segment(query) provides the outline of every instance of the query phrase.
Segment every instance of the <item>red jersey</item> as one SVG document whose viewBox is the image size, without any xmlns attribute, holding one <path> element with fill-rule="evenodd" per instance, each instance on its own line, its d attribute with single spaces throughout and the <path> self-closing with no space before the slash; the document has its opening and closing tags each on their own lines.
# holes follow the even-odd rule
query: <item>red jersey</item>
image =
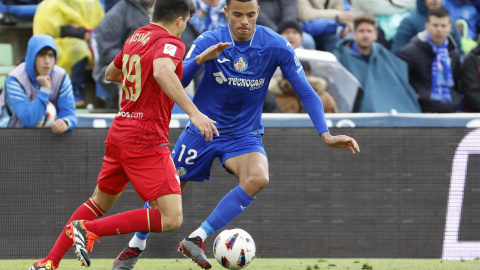
<svg viewBox="0 0 480 270">
<path fill-rule="evenodd" d="M 121 109 L 114 118 L 107 136 L 107 142 L 128 150 L 143 153 L 151 152 L 151 146 L 157 146 L 162 143 L 168 144 L 169 125 L 171 118 L 171 114 L 174 103 L 164 92 L 153 76 L 153 64 L 156 59 L 167 58 L 172 60 L 176 67 L 175 73 L 181 81 L 183 70 L 183 64 L 182 60 L 185 52 L 185 46 L 182 40 L 172 35 L 164 28 L 157 24 L 151 23 L 148 25 L 137 29 L 132 36 L 127 39 L 122 50 L 115 58 L 114 63 L 115 67 L 122 70 L 122 87 L 123 91 L 121 103 Z"/>
</svg>

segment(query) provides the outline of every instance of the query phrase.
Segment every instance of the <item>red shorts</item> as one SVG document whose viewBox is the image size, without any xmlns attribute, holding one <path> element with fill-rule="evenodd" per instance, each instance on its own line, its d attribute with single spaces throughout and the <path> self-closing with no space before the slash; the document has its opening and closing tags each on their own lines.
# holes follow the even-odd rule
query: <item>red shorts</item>
<svg viewBox="0 0 480 270">
<path fill-rule="evenodd" d="M 150 153 L 145 155 L 135 152 L 129 151 L 112 144 L 106 143 L 106 149 L 101 171 L 98 177 L 98 187 L 101 191 L 111 195 L 116 195 L 123 191 L 129 181 L 143 201 L 151 201 L 162 196 L 172 194 L 181 194 L 180 181 L 173 162 L 168 146 L 162 146 L 154 147 Z"/>
</svg>

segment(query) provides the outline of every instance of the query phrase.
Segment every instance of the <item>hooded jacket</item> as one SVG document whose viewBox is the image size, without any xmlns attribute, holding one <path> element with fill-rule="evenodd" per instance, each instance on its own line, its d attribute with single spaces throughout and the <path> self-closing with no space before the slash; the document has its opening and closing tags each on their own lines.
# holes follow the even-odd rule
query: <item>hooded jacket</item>
<svg viewBox="0 0 480 270">
<path fill-rule="evenodd" d="M 416 34 L 425 30 L 425 24 L 428 20 L 428 10 L 425 4 L 425 0 L 417 0 L 417 8 L 406 18 L 402 22 L 398 28 L 392 46 L 391 51 L 395 53 L 401 48 L 407 44 L 410 40 L 416 36 Z M 461 55 L 463 55 L 463 50 L 459 46 L 461 43 L 461 37 L 455 24 L 452 24 L 452 28 L 451 35 L 458 48 Z"/>
<path fill-rule="evenodd" d="M 432 68 L 432 64 L 435 54 L 427 40 L 427 30 L 417 34 L 407 45 L 406 45 L 397 52 L 397 56 L 404 60 L 408 64 L 410 84 L 413 86 L 419 97 L 419 102 L 423 112 L 427 112 L 448 113 L 457 111 L 462 101 L 459 84 L 460 74 L 461 71 L 460 56 L 457 45 L 449 35 L 448 39 L 448 49 L 451 62 L 451 69 L 454 82 L 454 86 L 449 89 L 452 97 L 452 103 L 444 104 L 439 101 L 430 99 L 432 83 L 431 77 Z"/>
<path fill-rule="evenodd" d="M 421 113 L 420 107 L 413 88 L 409 83 L 408 78 L 408 67 L 406 63 L 397 57 L 381 45 L 375 42 L 372 45 L 372 50 L 368 62 L 351 48 L 354 39 L 348 38 L 338 43 L 334 53 L 340 63 L 356 77 L 362 85 L 364 92 L 360 104 L 359 112 L 389 112 L 393 109 L 401 113 Z"/>
<path fill-rule="evenodd" d="M 50 73 L 51 83 L 51 89 L 47 89 L 40 86 L 36 79 L 35 72 L 35 61 L 38 53 L 46 47 L 52 48 L 57 55 L 57 48 L 54 40 L 51 36 L 45 35 L 37 35 L 31 37 L 28 44 L 25 62 L 20 64 L 13 70 L 8 75 L 5 82 L 5 88 L 0 95 L 0 127 L 20 128 L 23 127 L 34 127 L 37 122 L 45 115 L 47 104 L 49 101 L 55 105 L 57 112 L 57 119 L 63 119 L 67 124 L 68 130 L 72 130 L 76 125 L 78 120 L 75 107 L 73 92 L 70 79 L 64 69 L 55 65 Z"/>
</svg>

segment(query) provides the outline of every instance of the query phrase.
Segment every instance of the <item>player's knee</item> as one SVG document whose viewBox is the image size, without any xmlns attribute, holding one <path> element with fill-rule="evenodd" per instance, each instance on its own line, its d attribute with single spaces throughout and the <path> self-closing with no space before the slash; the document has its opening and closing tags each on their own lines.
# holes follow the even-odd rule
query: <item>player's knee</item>
<svg viewBox="0 0 480 270">
<path fill-rule="evenodd" d="M 248 182 L 250 186 L 252 186 L 259 191 L 263 190 L 268 184 L 269 182 L 269 176 L 259 175 L 258 176 L 254 176 L 249 178 Z"/>
<path fill-rule="evenodd" d="M 174 231 L 176 230 L 182 225 L 183 221 L 183 216 L 182 214 L 178 214 L 178 215 L 166 217 L 163 218 L 163 231 Z"/>
</svg>

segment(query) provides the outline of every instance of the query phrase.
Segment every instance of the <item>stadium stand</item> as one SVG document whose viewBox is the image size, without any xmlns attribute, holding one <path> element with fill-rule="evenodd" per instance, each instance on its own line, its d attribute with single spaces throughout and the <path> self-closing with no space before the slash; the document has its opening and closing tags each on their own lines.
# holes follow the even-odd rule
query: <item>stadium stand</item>
<svg viewBox="0 0 480 270">
<path fill-rule="evenodd" d="M 11 44 L 7 43 L 0 43 L 0 55 L 3 57 L 0 57 L 0 88 L 3 88 L 4 86 L 5 79 L 9 72 L 15 68 L 13 60 L 13 49 Z"/>
</svg>

